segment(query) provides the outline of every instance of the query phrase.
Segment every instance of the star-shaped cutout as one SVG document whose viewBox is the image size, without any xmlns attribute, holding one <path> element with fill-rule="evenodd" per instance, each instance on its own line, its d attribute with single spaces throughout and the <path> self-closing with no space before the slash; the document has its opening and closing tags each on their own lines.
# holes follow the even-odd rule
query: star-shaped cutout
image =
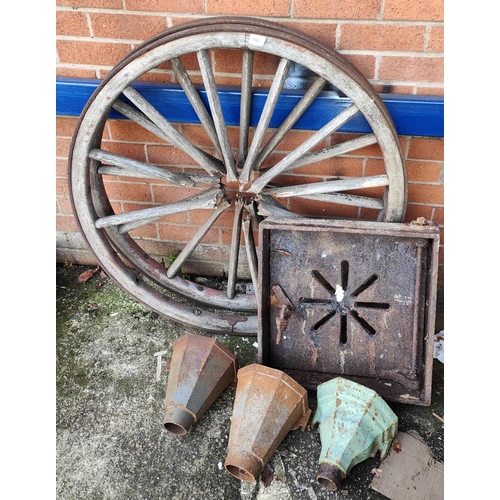
<svg viewBox="0 0 500 500">
<path fill-rule="evenodd" d="M 311 327 L 309 333 L 314 343 L 315 347 L 319 347 L 319 330 L 328 323 L 335 317 L 339 317 L 340 325 L 340 344 L 347 344 L 347 316 L 349 315 L 371 336 L 376 335 L 377 331 L 363 316 L 359 310 L 365 308 L 386 310 L 390 308 L 389 304 L 385 302 L 364 302 L 359 300 L 359 296 L 376 282 L 380 278 L 375 274 L 373 274 L 353 291 L 349 294 L 349 263 L 345 260 L 341 262 L 341 277 L 340 284 L 332 285 L 317 269 L 311 272 L 312 277 L 330 294 L 330 299 L 315 299 L 303 297 L 299 299 L 299 309 L 310 307 L 326 309 L 325 315 Z"/>
</svg>

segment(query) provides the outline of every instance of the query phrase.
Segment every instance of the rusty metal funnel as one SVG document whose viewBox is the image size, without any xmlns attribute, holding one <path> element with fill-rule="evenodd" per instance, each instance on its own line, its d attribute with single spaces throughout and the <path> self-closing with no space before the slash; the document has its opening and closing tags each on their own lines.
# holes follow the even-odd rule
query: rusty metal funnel
<svg viewBox="0 0 500 500">
<path fill-rule="evenodd" d="M 313 426 L 319 422 L 320 435 L 322 446 L 317 477 L 317 481 L 329 490 L 336 491 L 353 466 L 375 455 L 379 450 L 381 458 L 385 457 L 398 430 L 398 418 L 386 403 L 375 391 L 353 381 L 339 377 L 319 385 L 317 389 L 318 406 L 312 422 Z"/>
<path fill-rule="evenodd" d="M 214 338 L 191 334 L 187 334 L 174 342 L 165 400 L 165 411 L 163 424 L 166 430 L 178 435 L 185 435 L 190 428 L 205 412 L 220 395 L 226 387 L 236 380 L 237 368 L 237 359 L 234 354 Z"/>
<path fill-rule="evenodd" d="M 238 370 L 237 385 L 228 444 L 228 454 L 225 461 L 225 467 L 228 472 L 239 479 L 249 482 L 255 481 L 263 468 L 289 431 L 301 428 L 305 430 L 311 414 L 308 404 L 307 390 L 282 371 L 257 364 L 253 364 Z"/>
</svg>

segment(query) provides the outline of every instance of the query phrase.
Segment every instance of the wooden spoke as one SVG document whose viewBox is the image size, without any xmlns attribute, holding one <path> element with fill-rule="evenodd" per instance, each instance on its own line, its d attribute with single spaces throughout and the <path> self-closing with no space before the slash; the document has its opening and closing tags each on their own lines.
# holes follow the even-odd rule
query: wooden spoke
<svg viewBox="0 0 500 500">
<path fill-rule="evenodd" d="M 208 175 L 200 174 L 184 173 L 196 184 L 192 187 L 197 187 L 200 185 L 209 185 L 215 187 L 220 187 L 220 179 L 216 177 Z"/>
<path fill-rule="evenodd" d="M 128 118 L 152 133 L 168 142 L 171 142 L 170 138 L 158 127 L 142 113 L 119 99 L 111 107 Z M 225 167 L 221 161 L 203 150 L 195 146 L 199 153 L 207 158 L 218 170 L 211 175 L 216 175 L 219 177 L 225 174 Z"/>
<path fill-rule="evenodd" d="M 291 61 L 285 59 L 281 59 L 278 67 L 261 115 L 250 146 L 246 160 L 240 175 L 240 185 L 242 186 L 248 182 L 250 174 L 253 168 L 262 142 L 265 134 L 268 129 L 269 123 L 273 114 L 288 73 Z"/>
<path fill-rule="evenodd" d="M 260 223 L 263 219 L 263 217 L 258 214 L 257 203 L 256 205 L 256 200 L 252 200 L 245 203 L 245 207 L 246 211 L 250 214 L 256 224 L 259 225 Z"/>
<path fill-rule="evenodd" d="M 258 277 L 258 262 L 257 253 L 254 241 L 252 228 L 251 223 L 251 214 L 243 219 L 243 231 L 245 242 L 245 246 L 248 263 L 253 286 L 255 294 L 258 300 L 259 296 Z"/>
<path fill-rule="evenodd" d="M 378 210 L 382 210 L 384 206 L 384 203 L 382 199 L 353 195 L 342 193 L 333 193 L 329 194 L 324 194 L 304 195 L 298 196 L 299 198 L 328 203 L 339 204 L 349 206 L 356 206 L 362 208 L 366 208 Z"/>
<path fill-rule="evenodd" d="M 321 77 L 318 77 L 287 117 L 273 135 L 260 152 L 256 161 L 255 168 L 257 171 L 264 162 L 297 121 L 309 107 L 323 89 L 326 83 L 325 79 Z"/>
<path fill-rule="evenodd" d="M 257 194 L 274 178 L 287 169 L 291 165 L 297 161 L 319 143 L 334 132 L 348 121 L 359 112 L 358 108 L 353 104 L 340 113 L 327 124 L 315 133 L 308 139 L 264 174 L 252 183 L 248 190 L 249 192 Z"/>
<path fill-rule="evenodd" d="M 217 198 L 221 196 L 222 192 L 218 189 L 214 188 L 194 195 L 185 199 L 171 204 L 139 210 L 100 218 L 95 221 L 95 227 L 99 229 L 112 226 L 119 226 L 135 222 L 142 222 L 146 224 L 152 220 L 176 213 L 195 209 L 214 208 L 216 203 Z"/>
<path fill-rule="evenodd" d="M 108 165 L 100 165 L 97 169 L 98 174 L 103 175 L 112 175 L 136 178 L 144 178 L 144 174 L 136 170 L 129 170 L 124 167 L 119 167 Z M 220 183 L 219 179 L 213 176 L 198 174 L 183 174 L 191 180 L 193 189 L 203 189 L 206 185 L 214 187 L 218 187 Z M 153 178 L 168 181 L 168 179 L 163 176 L 158 171 L 158 175 L 154 174 L 148 175 L 148 178 Z"/>
<path fill-rule="evenodd" d="M 153 224 L 158 221 L 160 217 L 154 217 L 142 219 L 135 221 L 122 224 L 117 226 L 119 234 L 127 234 L 135 229 L 139 228 L 148 224 Z"/>
<path fill-rule="evenodd" d="M 254 52 L 250 50 L 243 50 L 242 73 L 241 97 L 240 104 L 240 117 L 239 140 L 239 147 L 238 166 L 243 168 L 248 152 L 248 140 L 250 120 L 251 110 L 253 73 Z"/>
<path fill-rule="evenodd" d="M 151 132 L 155 135 L 169 142 L 171 141 L 162 130 L 154 123 L 142 113 L 136 109 L 130 106 L 122 100 L 118 99 L 113 103 L 112 108 L 139 125 Z"/>
<path fill-rule="evenodd" d="M 162 131 L 164 137 L 170 142 L 186 153 L 192 158 L 201 166 L 210 173 L 214 175 L 220 174 L 220 166 L 210 160 L 207 155 L 195 146 L 161 115 L 141 94 L 131 87 L 129 87 L 122 92 L 135 105 Z"/>
<path fill-rule="evenodd" d="M 139 177 L 144 177 L 165 180 L 177 185 L 185 187 L 192 187 L 196 184 L 190 177 L 184 174 L 170 171 L 119 155 L 95 148 L 88 153 L 90 158 L 100 161 L 102 163 L 114 166 L 119 168 L 119 170 L 124 170 L 127 174 L 134 173 Z M 100 172 L 105 173 L 105 170 Z"/>
<path fill-rule="evenodd" d="M 277 201 L 271 196 L 270 196 L 263 193 L 259 195 L 258 214 L 265 217 L 270 216 L 282 217 L 289 218 L 297 218 L 301 217 L 301 216 L 290 211 Z"/>
<path fill-rule="evenodd" d="M 209 103 L 222 152 L 223 159 L 227 170 L 226 175 L 229 182 L 236 181 L 237 177 L 236 167 L 227 132 L 226 125 L 222 110 L 212 69 L 207 51 L 198 51 L 197 55 L 199 64 L 206 90 Z"/>
<path fill-rule="evenodd" d="M 181 62 L 178 58 L 172 58 L 170 61 L 175 74 L 186 94 L 197 115 L 204 127 L 214 146 L 217 153 L 222 156 L 222 153 L 217 134 L 213 121 L 208 112 L 198 92 L 191 81 L 187 72 Z"/>
<path fill-rule="evenodd" d="M 230 253 L 230 257 L 228 275 L 227 296 L 232 299 L 235 295 L 235 288 L 236 284 L 239 255 L 242 218 L 242 212 L 244 203 L 242 198 L 238 197 L 235 200 L 235 211 L 234 215 L 232 235 Z"/>
<path fill-rule="evenodd" d="M 188 244 L 184 248 L 167 270 L 167 277 L 172 278 L 174 277 L 183 264 L 202 240 L 206 234 L 214 224 L 219 217 L 231 204 L 225 197 L 217 205 L 216 209 L 212 212 L 205 222 L 200 227 Z"/>
<path fill-rule="evenodd" d="M 305 154 L 304 156 L 294 163 L 289 166 L 285 171 L 292 170 L 296 168 L 316 163 L 325 160 L 357 150 L 370 145 L 376 144 L 377 140 L 374 134 L 368 134 L 324 149 L 320 151 L 313 152 Z"/>
<path fill-rule="evenodd" d="M 374 176 L 357 178 L 344 178 L 335 180 L 301 185 L 280 187 L 274 188 L 269 188 L 265 190 L 266 194 L 274 196 L 278 198 L 308 195 L 315 194 L 323 194 L 343 191 L 385 186 L 389 186 L 389 181 L 386 174 Z"/>
</svg>

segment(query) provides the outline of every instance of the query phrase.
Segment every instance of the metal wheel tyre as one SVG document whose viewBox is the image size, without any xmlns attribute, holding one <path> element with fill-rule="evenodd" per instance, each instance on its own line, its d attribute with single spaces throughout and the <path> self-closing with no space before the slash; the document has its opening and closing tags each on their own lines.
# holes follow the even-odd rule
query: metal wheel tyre
<svg viewBox="0 0 500 500">
<path fill-rule="evenodd" d="M 256 19 L 228 17 L 204 19 L 168 30 L 143 43 L 117 64 L 93 94 L 82 113 L 74 134 L 69 157 L 70 191 L 75 217 L 89 246 L 108 275 L 129 294 L 155 311 L 175 321 L 208 331 L 238 335 L 255 335 L 257 331 L 257 299 L 254 293 L 237 293 L 237 282 L 245 272 L 257 291 L 257 256 L 255 234 L 259 221 L 268 215 L 291 217 L 338 217 L 337 207 L 356 206 L 357 216 L 365 218 L 367 212 L 380 221 L 401 222 L 406 208 L 406 180 L 400 144 L 391 119 L 382 101 L 366 79 L 341 56 L 302 34 L 273 23 Z M 182 275 L 181 268 L 198 254 L 203 254 L 206 235 L 217 228 L 223 212 L 231 243 L 219 249 L 226 258 L 227 288 L 223 290 L 208 287 Z M 189 136 L 189 127 L 174 125 L 144 97 L 151 82 L 174 73 L 206 133 Z M 138 159 L 132 147 L 118 152 L 109 151 L 108 122 L 113 116 L 123 118 L 178 153 L 174 160 Z M 318 96 L 336 91 L 343 93 L 344 109 L 288 153 L 280 153 L 280 144 Z M 342 176 L 332 166 L 329 173 L 317 174 L 318 162 L 332 164 L 337 156 L 355 152 L 378 143 L 385 170 L 376 175 Z M 241 75 L 241 88 L 238 93 L 239 127 L 228 127 L 220 99 L 221 82 L 214 76 L 214 61 L 221 61 L 221 54 L 242 62 L 230 74 Z M 158 259 L 155 250 L 163 245 L 161 223 L 196 215 L 199 227 L 170 265 Z M 287 95 L 285 81 L 292 65 L 307 69 L 310 83 L 287 116 L 276 126 L 272 120 L 280 98 Z M 251 122 L 252 97 L 259 63 L 275 59 L 277 66 L 259 116 Z M 132 177 L 151 189 L 162 186 L 178 197 L 173 201 L 157 195 L 141 205 L 115 193 L 118 186 L 126 187 Z M 349 137 L 334 145 L 327 142 L 332 134 L 356 116 L 365 118 L 373 132 Z M 135 140 L 132 136 L 124 139 L 128 146 Z"/>
</svg>

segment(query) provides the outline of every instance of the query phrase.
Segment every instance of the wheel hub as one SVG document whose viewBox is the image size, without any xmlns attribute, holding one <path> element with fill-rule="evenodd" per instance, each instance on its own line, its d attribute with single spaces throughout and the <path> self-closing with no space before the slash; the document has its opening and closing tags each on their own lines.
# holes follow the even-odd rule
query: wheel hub
<svg viewBox="0 0 500 500">
<path fill-rule="evenodd" d="M 232 181 L 228 181 L 226 177 L 222 177 L 220 184 L 220 187 L 224 194 L 233 202 L 237 197 L 243 200 L 245 204 L 247 204 L 254 200 L 256 195 L 248 190 L 252 183 L 250 180 L 241 187 L 239 180 Z"/>
</svg>

